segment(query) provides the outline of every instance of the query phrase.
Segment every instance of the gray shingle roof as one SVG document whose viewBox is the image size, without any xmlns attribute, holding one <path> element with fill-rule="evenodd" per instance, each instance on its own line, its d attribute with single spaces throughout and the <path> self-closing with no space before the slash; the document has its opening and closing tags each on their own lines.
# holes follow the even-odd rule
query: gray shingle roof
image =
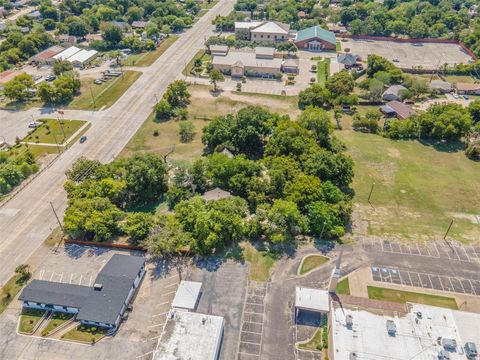
<svg viewBox="0 0 480 360">
<path fill-rule="evenodd" d="M 117 319 L 136 278 L 145 261 L 144 257 L 115 254 L 107 263 L 99 273 L 94 283 L 103 285 L 101 290 L 96 290 L 92 287 L 77 285 L 37 280 L 34 280 L 24 288 L 19 298 L 22 301 L 28 301 L 56 305 L 73 307 L 81 309 L 77 315 L 77 320 L 82 320 L 99 322 L 109 324 L 114 324 Z"/>
</svg>

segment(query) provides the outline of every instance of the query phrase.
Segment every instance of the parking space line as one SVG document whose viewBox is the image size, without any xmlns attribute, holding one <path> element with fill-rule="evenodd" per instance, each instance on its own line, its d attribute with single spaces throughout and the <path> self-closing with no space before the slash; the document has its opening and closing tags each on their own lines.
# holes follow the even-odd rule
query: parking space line
<svg viewBox="0 0 480 360">
<path fill-rule="evenodd" d="M 160 326 L 161 326 L 165 323 L 159 323 L 161 324 L 157 324 L 148 326 L 148 328 L 152 328 Z"/>
<path fill-rule="evenodd" d="M 466 292 L 464 287 L 462 283 L 459 279 L 457 279 L 459 282 L 462 288 L 464 294 L 465 292 L 465 294 L 468 292 Z"/>
<path fill-rule="evenodd" d="M 162 294 L 162 296 L 165 296 L 176 293 L 176 291 L 172 291 L 167 293 Z"/>
<path fill-rule="evenodd" d="M 239 350 L 238 354 L 241 354 L 249 356 L 253 356 L 260 357 L 260 356 L 259 354 L 255 354 L 251 353 L 241 352 Z"/>
<path fill-rule="evenodd" d="M 249 333 L 259 335 L 263 335 L 261 333 L 249 331 L 243 330 L 240 331 L 244 333 Z"/>
<path fill-rule="evenodd" d="M 262 323 L 258 322 L 250 321 L 246 321 L 243 323 L 248 323 L 262 325 L 263 328 L 263 321 Z M 260 315 L 259 313 L 258 315 Z"/>
<path fill-rule="evenodd" d="M 51 282 L 55 273 L 52 271 L 52 273 L 50 277 L 50 280 Z"/>
<path fill-rule="evenodd" d="M 70 276 L 70 280 L 69 283 L 72 284 L 72 280 L 74 275 L 73 272 Z"/>
<path fill-rule="evenodd" d="M 164 288 L 168 288 L 179 285 L 176 283 L 171 283 L 173 284 L 165 285 Z"/>
<path fill-rule="evenodd" d="M 161 306 L 167 304 L 171 303 L 169 302 L 171 301 L 167 301 L 159 304 L 156 305 Z"/>
<path fill-rule="evenodd" d="M 469 282 L 475 295 L 480 295 L 480 294 L 477 294 L 476 288 L 474 286 L 471 280 L 469 279 L 467 279 Z"/>
<path fill-rule="evenodd" d="M 152 316 L 152 317 L 161 316 L 167 314 L 168 314 L 169 311 L 167 311 L 165 312 L 153 315 Z"/>
<path fill-rule="evenodd" d="M 241 340 L 243 341 L 240 341 L 240 343 L 248 344 L 252 344 L 255 345 L 260 346 L 260 343 L 257 343 L 245 341 Z"/>
</svg>

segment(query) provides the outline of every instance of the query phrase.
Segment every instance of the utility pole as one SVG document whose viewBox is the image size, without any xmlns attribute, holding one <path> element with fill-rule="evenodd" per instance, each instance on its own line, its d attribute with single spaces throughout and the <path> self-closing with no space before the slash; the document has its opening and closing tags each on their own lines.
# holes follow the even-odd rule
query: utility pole
<svg viewBox="0 0 480 360">
<path fill-rule="evenodd" d="M 446 232 L 443 238 L 445 240 L 453 224 L 454 220 L 452 219 Z"/>
<path fill-rule="evenodd" d="M 66 139 L 66 136 L 64 130 L 63 125 L 60 119 L 59 120 L 59 116 L 57 114 L 57 119 L 61 128 L 61 129 L 63 136 L 63 140 L 65 143 Z"/>
<path fill-rule="evenodd" d="M 373 191 L 375 184 L 375 182 L 373 182 L 371 188 L 368 198 L 368 200 L 367 200 L 372 207 L 373 208 L 374 208 L 370 201 Z"/>
<path fill-rule="evenodd" d="M 89 84 L 89 88 L 92 99 L 93 104 L 94 108 L 94 110 L 96 109 L 95 96 L 94 98 L 93 92 L 90 85 Z"/>
<path fill-rule="evenodd" d="M 53 212 L 60 227 L 62 231 L 62 234 L 65 234 L 64 229 L 62 225 L 56 212 L 52 202 L 50 202 L 51 207 Z"/>
<path fill-rule="evenodd" d="M 57 148 L 59 154 L 61 153 L 59 144 L 58 143 L 57 139 L 55 134 L 53 134 L 54 138 Z"/>
</svg>

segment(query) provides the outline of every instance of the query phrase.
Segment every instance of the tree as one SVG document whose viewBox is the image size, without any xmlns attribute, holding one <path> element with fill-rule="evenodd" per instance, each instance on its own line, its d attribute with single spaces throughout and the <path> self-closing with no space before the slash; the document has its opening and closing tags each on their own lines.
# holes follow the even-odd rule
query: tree
<svg viewBox="0 0 480 360">
<path fill-rule="evenodd" d="M 73 66 L 69 61 L 65 60 L 55 60 L 52 65 L 52 70 L 55 75 L 59 76 L 71 71 L 73 71 Z"/>
<path fill-rule="evenodd" d="M 349 156 L 342 153 L 334 153 L 322 149 L 305 158 L 303 167 L 306 174 L 315 176 L 324 181 L 330 181 L 337 186 L 343 188 L 347 188 L 352 181 L 354 176 L 353 165 L 353 161 Z"/>
<path fill-rule="evenodd" d="M 122 230 L 135 242 L 145 239 L 149 234 L 154 225 L 153 217 L 150 213 L 136 212 L 127 214 L 124 221 L 121 226 Z"/>
<path fill-rule="evenodd" d="M 476 100 L 472 102 L 471 102 L 467 108 L 470 115 L 474 123 L 479 123 L 480 121 L 480 100 Z"/>
<path fill-rule="evenodd" d="M 158 226 L 151 230 L 151 232 L 147 239 L 143 241 L 143 245 L 146 247 L 148 252 L 154 256 L 167 256 L 180 254 L 181 251 L 187 249 L 192 251 L 196 251 L 196 243 L 194 238 L 191 233 L 184 231 L 180 222 L 174 215 L 170 214 L 160 217 Z"/>
<path fill-rule="evenodd" d="M 311 107 L 307 107 L 305 111 L 302 112 L 297 121 L 306 129 L 312 132 L 318 144 L 323 147 L 327 148 L 331 148 L 331 135 L 333 131 L 333 127 L 331 123 L 329 114 L 325 110 L 317 108 Z"/>
<path fill-rule="evenodd" d="M 103 39 L 111 46 L 113 47 L 117 44 L 121 42 L 123 38 L 123 33 L 121 29 L 117 26 L 113 24 L 107 24 L 104 28 L 102 32 Z"/>
<path fill-rule="evenodd" d="M 210 81 L 212 84 L 214 88 L 213 91 L 216 92 L 217 92 L 217 82 L 225 80 L 224 79 L 224 77 L 222 73 L 217 69 L 213 69 L 210 73 Z"/>
<path fill-rule="evenodd" d="M 333 76 L 329 77 L 326 83 L 326 87 L 332 94 L 336 96 L 341 95 L 349 95 L 353 91 L 355 83 L 351 75 L 348 71 L 344 70 L 334 74 Z"/>
<path fill-rule="evenodd" d="M 29 265 L 27 264 L 20 264 L 22 265 L 18 265 L 15 269 L 15 272 L 19 277 L 17 281 L 17 283 L 22 284 L 26 283 L 31 277 L 32 274 L 31 273 L 29 270 Z"/>
<path fill-rule="evenodd" d="M 310 87 L 300 92 L 299 97 L 298 104 L 299 108 L 303 110 L 308 106 L 320 107 L 329 106 L 331 101 L 332 95 L 329 90 L 325 88 L 319 84 L 312 84 Z"/>
<path fill-rule="evenodd" d="M 345 234 L 345 224 L 337 208 L 337 207 L 322 201 L 310 203 L 307 208 L 309 228 L 311 234 L 315 236 L 319 236 L 327 239 L 340 237 Z"/>
<path fill-rule="evenodd" d="M 176 80 L 169 85 L 165 93 L 163 98 L 167 101 L 172 108 L 182 107 L 186 107 L 190 102 L 190 94 L 188 91 L 188 86 L 186 82 L 182 80 Z"/>
<path fill-rule="evenodd" d="M 287 183 L 284 190 L 285 199 L 294 203 L 297 204 L 298 208 L 303 211 L 309 203 L 322 200 L 323 198 L 321 182 L 319 178 L 315 176 L 311 175 L 307 175 L 303 173 L 299 173 L 299 174 L 295 176 L 293 180 Z"/>
<path fill-rule="evenodd" d="M 368 89 L 368 97 L 371 102 L 380 102 L 382 101 L 382 97 L 384 90 L 384 84 L 380 81 L 376 79 L 370 79 Z"/>
<path fill-rule="evenodd" d="M 183 143 L 188 143 L 192 141 L 193 141 L 195 133 L 195 128 L 194 124 L 190 121 L 181 121 L 179 124 L 179 131 L 180 141 Z"/>
<path fill-rule="evenodd" d="M 89 33 L 88 32 L 88 31 L 86 23 L 82 20 L 81 19 L 77 19 L 68 23 L 68 34 L 73 36 L 82 37 Z"/>
<path fill-rule="evenodd" d="M 269 228 L 266 234 L 273 243 L 279 243 L 294 240 L 296 236 L 305 232 L 308 226 L 306 218 L 303 216 L 295 203 L 290 201 L 278 199 L 274 201 L 272 207 L 268 210 L 267 217 L 269 224 Z"/>
<path fill-rule="evenodd" d="M 4 84 L 4 89 L 3 91 L 5 96 L 15 101 L 24 101 L 29 99 L 33 96 L 31 91 L 35 86 L 32 76 L 28 74 L 22 74 L 17 76 L 13 79 L 9 81 Z"/>
</svg>

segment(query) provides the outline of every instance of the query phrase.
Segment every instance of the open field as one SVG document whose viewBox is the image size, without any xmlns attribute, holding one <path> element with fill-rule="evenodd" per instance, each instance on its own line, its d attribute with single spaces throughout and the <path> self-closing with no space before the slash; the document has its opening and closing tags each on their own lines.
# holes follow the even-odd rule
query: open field
<svg viewBox="0 0 480 360">
<path fill-rule="evenodd" d="M 127 71 L 121 76 L 110 80 L 100 85 L 93 84 L 94 78 L 87 77 L 81 79 L 81 94 L 75 98 L 67 107 L 71 109 L 90 110 L 98 110 L 103 108 L 107 108 L 114 104 L 123 94 L 140 76 L 142 72 L 132 71 Z"/>
<path fill-rule="evenodd" d="M 38 323 L 42 317 L 45 311 L 37 310 L 24 309 L 21 314 L 20 317 L 19 332 L 29 334 L 33 332 L 33 330 Z"/>
<path fill-rule="evenodd" d="M 239 94 L 226 92 L 218 96 L 211 95 L 209 86 L 196 85 L 188 87 L 191 94 L 191 103 L 188 109 L 189 113 L 188 118 L 194 124 L 196 131 L 193 141 L 189 143 L 180 143 L 179 136 L 179 124 L 175 119 L 164 122 L 156 122 L 153 115 L 149 117 L 123 150 L 119 156 L 127 157 L 137 152 L 167 154 L 174 146 L 174 150 L 169 159 L 176 160 L 194 160 L 201 157 L 203 148 L 201 141 L 202 129 L 216 116 L 224 115 L 231 112 L 235 112 L 248 105 L 257 104 L 280 113 L 295 116 L 298 112 L 296 105 L 296 98 L 287 98 L 279 96 L 272 96 L 243 93 Z M 155 130 L 159 131 L 157 136 L 153 135 Z"/>
<path fill-rule="evenodd" d="M 377 287 L 367 286 L 369 299 L 379 300 L 402 303 L 410 302 L 441 307 L 453 309 L 458 309 L 458 306 L 454 298 L 428 294 L 411 292 L 397 290 Z"/>
<path fill-rule="evenodd" d="M 324 58 L 324 59 L 317 62 L 317 82 L 323 86 L 325 86 L 326 82 L 328 78 L 330 66 L 330 58 Z"/>
<path fill-rule="evenodd" d="M 450 152 L 422 144 L 417 141 L 396 141 L 374 135 L 345 130 L 336 133 L 347 144 L 348 152 L 355 161 L 355 175 L 352 186 L 355 192 L 353 221 L 355 234 L 384 236 L 398 239 L 421 240 L 442 239 L 453 217 L 454 221 L 448 238 L 460 241 L 478 241 L 480 237 L 479 215 L 480 192 L 478 181 L 480 170 L 480 164 L 467 159 L 462 151 Z M 373 183 L 375 183 L 371 198 L 372 207 L 367 201 Z"/>
<path fill-rule="evenodd" d="M 241 245 L 243 249 L 242 254 L 243 259 L 250 264 L 250 272 L 249 276 L 250 280 L 262 282 L 268 281 L 270 277 L 273 268 L 278 258 L 276 254 L 266 251 L 259 251 L 254 247 L 247 243 Z"/>
<path fill-rule="evenodd" d="M 24 285 L 18 282 L 21 277 L 22 276 L 17 274 L 11 277 L 7 283 L 0 289 L 0 314 L 3 312 L 19 292 Z"/>
<path fill-rule="evenodd" d="M 336 289 L 336 293 L 342 295 L 350 295 L 349 277 L 345 277 L 345 278 L 338 282 Z"/>
<path fill-rule="evenodd" d="M 329 258 L 325 256 L 319 255 L 308 255 L 303 259 L 299 273 L 301 275 L 305 274 L 328 262 Z"/>
<path fill-rule="evenodd" d="M 434 69 L 441 65 L 446 63 L 452 65 L 462 63 L 467 63 L 472 60 L 470 56 L 466 54 L 460 46 L 455 44 L 429 43 L 418 43 L 418 44 L 389 41 L 369 40 L 361 40 L 345 39 L 342 43 L 343 48 L 350 48 L 350 52 L 360 56 L 365 62 L 369 54 L 374 54 L 379 55 L 391 61 L 396 60 L 395 65 L 400 68 L 407 69 L 420 66 L 424 69 Z"/>
<path fill-rule="evenodd" d="M 138 66 L 140 67 L 149 66 L 169 48 L 179 37 L 175 35 L 172 35 L 161 42 L 159 46 L 154 51 L 146 52 L 139 54 L 133 54 L 123 61 L 124 66 Z"/>
<path fill-rule="evenodd" d="M 58 141 L 58 144 L 63 144 L 67 140 L 77 131 L 85 124 L 85 121 L 75 120 L 68 120 L 46 119 L 40 119 L 43 123 L 42 125 L 32 131 L 32 133 L 23 139 L 24 142 L 28 142 L 45 143 L 54 144 Z"/>
</svg>

